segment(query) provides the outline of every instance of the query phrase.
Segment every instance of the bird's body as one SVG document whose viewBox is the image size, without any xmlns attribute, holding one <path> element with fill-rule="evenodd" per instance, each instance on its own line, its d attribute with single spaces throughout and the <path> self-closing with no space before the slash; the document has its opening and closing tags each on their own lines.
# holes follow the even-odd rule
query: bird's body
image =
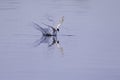
<svg viewBox="0 0 120 80">
<path fill-rule="evenodd" d="M 55 26 L 53 26 L 55 27 L 42 23 L 48 27 L 49 28 L 43 28 L 39 25 L 35 23 L 33 23 L 37 26 L 35 28 L 40 31 L 41 31 L 44 36 L 56 36 L 58 31 L 59 31 L 59 27 L 60 27 L 64 20 L 64 15 L 59 21 L 59 23 Z"/>
</svg>

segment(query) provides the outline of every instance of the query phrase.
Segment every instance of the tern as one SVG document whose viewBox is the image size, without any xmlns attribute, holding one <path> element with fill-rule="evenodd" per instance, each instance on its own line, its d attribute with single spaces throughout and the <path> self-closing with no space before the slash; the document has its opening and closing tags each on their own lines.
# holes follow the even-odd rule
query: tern
<svg viewBox="0 0 120 80">
<path fill-rule="evenodd" d="M 48 44 L 48 47 L 53 47 L 54 46 L 59 49 L 63 56 L 64 54 L 64 50 L 62 46 L 60 44 L 59 39 L 58 41 L 57 36 L 42 36 L 42 37 L 34 42 L 34 47 L 36 47 L 42 44 L 43 43 L 47 44 L 46 43 Z"/>
<path fill-rule="evenodd" d="M 42 32 L 43 36 L 56 36 L 57 35 L 57 33 L 59 31 L 59 28 L 62 24 L 64 20 L 64 16 L 61 17 L 57 25 L 54 26 L 51 26 L 43 23 L 42 24 L 46 25 L 48 28 L 42 28 L 41 26 L 35 23 L 34 23 L 37 26 L 35 27 L 38 30 Z M 49 28 L 51 28 L 51 30 Z M 52 30 L 52 31 L 51 31 Z"/>
</svg>

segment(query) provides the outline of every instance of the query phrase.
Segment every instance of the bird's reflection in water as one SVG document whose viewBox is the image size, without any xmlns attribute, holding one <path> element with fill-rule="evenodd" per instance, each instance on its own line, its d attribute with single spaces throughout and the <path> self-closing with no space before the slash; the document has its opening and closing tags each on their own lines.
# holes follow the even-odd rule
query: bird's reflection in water
<svg viewBox="0 0 120 80">
<path fill-rule="evenodd" d="M 49 28 L 44 28 L 42 27 L 38 24 L 34 22 L 33 23 L 35 28 L 41 32 L 42 33 L 42 37 L 38 40 L 35 42 L 35 46 L 38 46 L 43 43 L 47 43 L 48 45 L 48 47 L 52 47 L 54 44 L 59 50 L 60 48 L 60 50 L 63 54 L 63 49 L 60 45 L 59 40 L 57 40 L 57 32 L 59 32 L 59 28 L 62 24 L 64 20 L 64 16 L 62 16 L 59 20 L 57 24 L 55 26 L 53 25 L 54 26 L 48 25 L 43 23 L 44 25 L 48 27 Z"/>
<path fill-rule="evenodd" d="M 63 47 L 60 46 L 60 43 L 58 39 L 57 40 L 57 36 L 45 36 L 43 35 L 42 37 L 34 42 L 34 45 L 35 47 L 39 46 L 44 43 L 49 45 L 47 46 L 49 47 L 56 46 L 60 51 L 62 54 L 63 55 L 64 54 L 63 51 Z"/>
</svg>

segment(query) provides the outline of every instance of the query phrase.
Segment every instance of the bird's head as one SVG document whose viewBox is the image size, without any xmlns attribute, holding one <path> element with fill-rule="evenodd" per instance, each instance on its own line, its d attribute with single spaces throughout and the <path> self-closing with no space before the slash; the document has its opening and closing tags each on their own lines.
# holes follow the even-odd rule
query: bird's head
<svg viewBox="0 0 120 80">
<path fill-rule="evenodd" d="M 57 44 L 59 44 L 59 41 L 57 41 Z"/>
<path fill-rule="evenodd" d="M 58 33 L 59 31 L 59 29 L 57 28 Z"/>
</svg>

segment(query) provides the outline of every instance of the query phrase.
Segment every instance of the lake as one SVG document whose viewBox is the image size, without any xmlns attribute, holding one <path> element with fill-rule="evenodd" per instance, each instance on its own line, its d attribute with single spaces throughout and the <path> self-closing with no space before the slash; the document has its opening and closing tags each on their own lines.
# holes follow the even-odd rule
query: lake
<svg viewBox="0 0 120 80">
<path fill-rule="evenodd" d="M 120 78 L 120 21 L 120 9 L 119 0 L 61 0 L 0 0 L 0 80 L 119 80 Z M 32 23 L 34 22 L 43 27 L 48 27 L 42 24 L 43 23 L 53 26 L 57 24 L 59 20 L 64 15 L 64 23 L 60 26 L 60 30 L 56 37 L 44 37 L 39 30 L 35 29 L 35 25 Z"/>
</svg>

